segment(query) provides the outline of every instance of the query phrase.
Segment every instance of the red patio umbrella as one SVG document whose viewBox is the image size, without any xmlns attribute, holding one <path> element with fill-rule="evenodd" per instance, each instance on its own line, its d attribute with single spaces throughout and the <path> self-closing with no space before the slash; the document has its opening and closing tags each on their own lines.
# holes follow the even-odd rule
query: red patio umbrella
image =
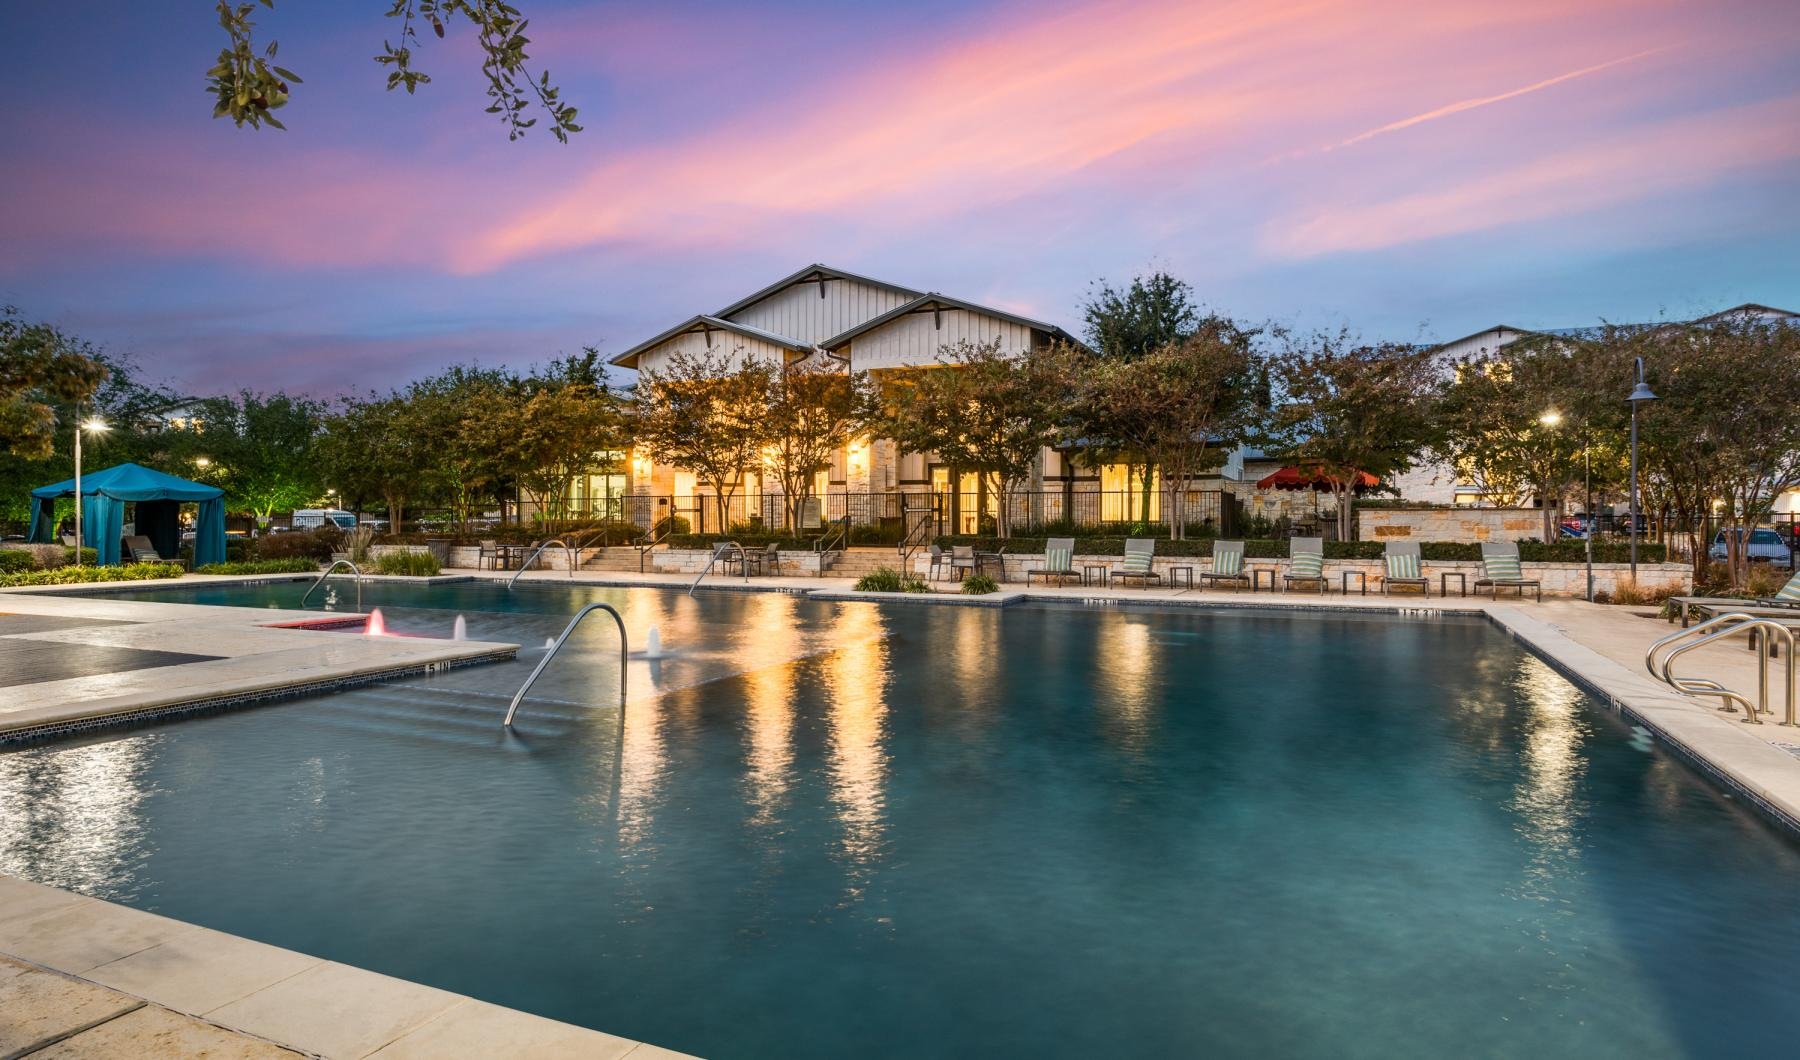
<svg viewBox="0 0 1800 1060">
<path fill-rule="evenodd" d="M 1257 489 L 1310 490 L 1321 492 L 1330 492 L 1336 482 L 1319 467 L 1305 468 L 1295 466 L 1286 466 L 1256 482 Z M 1380 486 L 1380 480 L 1367 472 L 1356 470 L 1353 488 L 1358 493 Z"/>
</svg>

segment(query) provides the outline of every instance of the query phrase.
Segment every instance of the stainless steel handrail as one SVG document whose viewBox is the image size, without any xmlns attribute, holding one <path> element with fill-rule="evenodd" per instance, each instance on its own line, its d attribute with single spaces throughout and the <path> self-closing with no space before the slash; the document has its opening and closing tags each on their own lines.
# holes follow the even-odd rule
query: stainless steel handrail
<svg viewBox="0 0 1800 1060">
<path fill-rule="evenodd" d="M 553 545 L 561 546 L 568 555 L 568 566 L 570 577 L 574 578 L 575 568 L 575 554 L 573 549 L 565 542 L 559 538 L 554 538 L 541 543 L 524 561 L 507 584 L 507 588 L 511 590 L 518 579 L 541 554 L 544 550 Z"/>
<path fill-rule="evenodd" d="M 356 575 L 357 607 L 358 612 L 362 610 L 362 601 L 361 592 L 363 573 L 354 563 L 346 559 L 335 561 L 323 572 L 319 576 L 303 595 L 299 605 L 304 608 L 312 593 L 333 573 L 340 567 L 347 567 Z"/>
<path fill-rule="evenodd" d="M 695 589 L 703 578 L 711 571 L 720 558 L 734 549 L 738 554 L 742 579 L 747 585 L 748 575 L 747 553 L 742 545 L 735 541 L 716 543 L 708 563 L 689 586 L 688 595 L 692 596 Z"/>
<path fill-rule="evenodd" d="M 1786 702 L 1782 726 L 1797 725 L 1797 674 L 1794 659 L 1796 637 L 1794 628 L 1774 619 L 1735 612 L 1728 612 L 1659 639 L 1646 650 L 1645 665 L 1651 675 L 1684 695 L 1717 697 L 1740 706 L 1745 711 L 1747 723 L 1761 724 L 1758 713 L 1772 713 L 1769 707 L 1769 660 L 1774 653 L 1777 637 L 1787 645 L 1786 668 Z M 1758 695 L 1754 705 L 1746 695 L 1736 692 L 1709 678 L 1679 676 L 1672 671 L 1675 660 L 1689 651 L 1741 632 L 1758 637 Z M 1728 705 L 1718 708 L 1723 711 L 1733 709 Z"/>
<path fill-rule="evenodd" d="M 621 614 L 612 606 L 605 603 L 594 603 L 586 606 L 576 613 L 533 670 L 512 699 L 503 722 L 503 727 L 508 728 L 512 726 L 514 717 L 526 693 L 584 618 L 595 610 L 603 610 L 612 615 L 618 627 L 620 636 L 620 688 L 619 705 L 624 708 L 626 701 L 629 652 L 626 629 Z"/>
</svg>

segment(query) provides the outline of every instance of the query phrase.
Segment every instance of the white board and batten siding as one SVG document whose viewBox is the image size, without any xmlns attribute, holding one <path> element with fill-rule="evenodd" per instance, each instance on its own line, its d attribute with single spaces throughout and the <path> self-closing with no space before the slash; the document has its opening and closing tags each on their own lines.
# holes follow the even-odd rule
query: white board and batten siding
<svg viewBox="0 0 1800 1060">
<path fill-rule="evenodd" d="M 815 344 L 843 333 L 912 299 L 907 293 L 844 279 L 826 279 L 823 299 L 818 281 L 801 282 L 734 313 L 726 319 L 761 330 Z"/>
<path fill-rule="evenodd" d="M 713 354 L 723 352 L 729 356 L 729 367 L 734 370 L 752 358 L 776 365 L 784 364 L 789 358 L 788 350 L 778 345 L 727 331 L 713 331 L 711 338 Z M 638 355 L 637 371 L 655 373 L 667 368 L 671 359 L 678 353 L 685 353 L 691 357 L 704 355 L 708 350 L 705 337 L 698 331 L 681 334 Z"/>
<path fill-rule="evenodd" d="M 859 371 L 906 367 L 926 367 L 938 365 L 941 347 L 965 341 L 978 345 L 999 339 L 1004 352 L 1023 353 L 1032 347 L 1034 329 L 1022 324 L 967 310 L 944 308 L 939 327 L 936 314 L 929 310 L 907 314 L 850 341 L 849 355 L 852 368 Z"/>
</svg>

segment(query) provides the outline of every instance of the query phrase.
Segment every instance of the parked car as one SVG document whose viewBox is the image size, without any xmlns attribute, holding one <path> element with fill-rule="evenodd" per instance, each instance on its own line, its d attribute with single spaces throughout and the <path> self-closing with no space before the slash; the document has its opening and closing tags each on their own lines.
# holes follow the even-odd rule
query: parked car
<svg viewBox="0 0 1800 1060">
<path fill-rule="evenodd" d="M 311 530 L 332 525 L 344 530 L 354 529 L 356 525 L 356 516 L 352 512 L 336 509 L 301 509 L 295 511 L 290 521 L 292 530 Z"/>
<path fill-rule="evenodd" d="M 1753 562 L 1768 562 L 1777 567 L 1789 567 L 1792 563 L 1792 553 L 1786 540 L 1774 529 L 1756 529 L 1749 532 L 1747 551 L 1749 560 Z M 1721 529 L 1717 534 L 1708 552 L 1709 559 L 1719 563 L 1728 559 L 1728 535 L 1742 535 L 1745 531 Z"/>
</svg>

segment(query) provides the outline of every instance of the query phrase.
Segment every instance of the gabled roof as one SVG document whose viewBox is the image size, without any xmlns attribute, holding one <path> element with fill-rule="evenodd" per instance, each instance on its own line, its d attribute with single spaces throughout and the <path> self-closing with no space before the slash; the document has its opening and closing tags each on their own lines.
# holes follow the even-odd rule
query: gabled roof
<svg viewBox="0 0 1800 1060">
<path fill-rule="evenodd" d="M 1549 336 L 1561 338 L 1588 338 L 1604 333 L 1604 325 L 1594 325 L 1548 329 L 1530 329 L 1501 324 L 1452 340 L 1437 344 L 1437 348 L 1450 346 L 1493 333 L 1505 331 L 1521 336 Z M 1664 327 L 1711 323 L 1746 313 L 1783 318 L 1785 320 L 1800 320 L 1800 313 L 1756 303 L 1746 303 L 1687 321 L 1668 321 Z"/>
<path fill-rule="evenodd" d="M 814 263 L 718 311 L 714 316 L 724 318 L 741 311 L 798 284 L 831 280 L 847 280 L 903 294 L 910 298 L 918 296 L 921 292 L 884 281 L 832 268 L 822 264 Z"/>
<path fill-rule="evenodd" d="M 1457 344 L 1486 335 L 1505 331 L 1521 335 L 1530 335 L 1539 333 L 1531 329 L 1522 328 L 1510 325 L 1498 324 L 1455 339 L 1436 344 L 1435 348 L 1441 348 Z"/>
<path fill-rule="evenodd" d="M 952 298 L 930 291 L 821 343 L 821 347 L 828 350 L 839 350 L 856 338 L 909 314 L 944 309 L 961 310 L 990 316 L 1047 333 L 1054 338 L 1071 342 L 1078 341 L 1060 327 L 1013 313 Z"/>
<path fill-rule="evenodd" d="M 792 338 L 711 315 L 699 314 L 645 341 L 610 359 L 609 364 L 636 369 L 639 355 L 682 334 L 697 331 L 703 332 L 724 331 L 776 345 L 795 353 L 809 353 L 814 347 Z"/>
<path fill-rule="evenodd" d="M 1771 315 L 1787 318 L 1800 318 L 1800 313 L 1756 303 L 1746 303 L 1695 319 L 1694 323 L 1711 322 L 1742 313 L 1752 313 L 1760 315 Z"/>
</svg>

